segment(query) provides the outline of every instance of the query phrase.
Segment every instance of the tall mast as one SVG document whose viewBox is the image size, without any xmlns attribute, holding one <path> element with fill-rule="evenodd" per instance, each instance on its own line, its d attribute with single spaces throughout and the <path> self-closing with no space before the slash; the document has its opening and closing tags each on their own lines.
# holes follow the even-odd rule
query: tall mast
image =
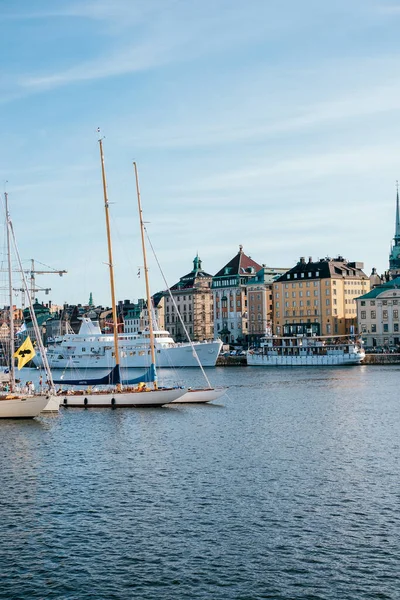
<svg viewBox="0 0 400 600">
<path fill-rule="evenodd" d="M 10 387 L 12 392 L 15 391 L 15 366 L 14 362 L 15 344 L 15 331 L 14 324 L 13 301 L 12 278 L 11 252 L 10 237 L 10 220 L 8 208 L 8 193 L 4 192 L 5 201 L 5 205 L 7 229 L 7 233 L 6 237 L 7 241 L 8 276 L 9 292 L 9 302 L 10 306 L 9 313 L 10 339 Z"/>
<path fill-rule="evenodd" d="M 106 222 L 107 240 L 108 248 L 109 270 L 111 295 L 112 309 L 114 328 L 115 365 L 119 366 L 120 362 L 119 356 L 118 335 L 118 327 L 115 295 L 114 272 L 112 249 L 110 229 L 109 209 L 109 205 L 107 191 L 107 186 L 105 169 L 103 149 L 102 139 L 100 137 L 99 141 L 102 175 L 103 190 Z"/>
<path fill-rule="evenodd" d="M 150 338 L 151 361 L 154 369 L 156 365 L 155 360 L 155 342 L 153 326 L 152 303 L 150 292 L 147 261 L 146 249 L 144 233 L 144 225 L 141 204 L 140 192 L 137 167 L 136 162 L 133 163 L 135 172 L 136 186 L 138 206 L 142 246 L 146 291 L 148 314 Z M 154 389 L 158 389 L 156 379 L 153 383 Z"/>
</svg>

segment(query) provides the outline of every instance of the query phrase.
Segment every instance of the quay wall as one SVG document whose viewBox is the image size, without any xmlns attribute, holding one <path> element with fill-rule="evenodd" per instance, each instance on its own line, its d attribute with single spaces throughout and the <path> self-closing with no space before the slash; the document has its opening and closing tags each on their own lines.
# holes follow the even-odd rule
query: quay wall
<svg viewBox="0 0 400 600">
<path fill-rule="evenodd" d="M 400 353 L 391 353 L 389 354 L 366 354 L 362 364 L 369 365 L 381 365 L 400 364 Z"/>
<path fill-rule="evenodd" d="M 234 366 L 247 366 L 247 361 L 246 356 L 219 356 L 216 363 L 216 366 L 221 366 L 225 367 Z"/>
</svg>

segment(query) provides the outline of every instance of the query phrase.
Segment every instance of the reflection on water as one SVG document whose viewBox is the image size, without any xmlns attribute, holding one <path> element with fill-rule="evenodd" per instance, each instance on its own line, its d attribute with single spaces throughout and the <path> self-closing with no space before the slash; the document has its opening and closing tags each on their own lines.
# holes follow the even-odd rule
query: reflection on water
<svg viewBox="0 0 400 600">
<path fill-rule="evenodd" d="M 155 409 L 63 409 L 58 417 L 23 421 L 0 421 L 0 511 L 0 545 L 1 599 L 62 598 L 177 599 L 349 599 L 397 598 L 400 546 L 398 477 L 400 423 L 397 386 L 400 369 L 396 367 L 363 367 L 322 369 L 269 369 L 255 368 L 218 368 L 207 372 L 215 385 L 230 386 L 227 394 L 214 405 L 179 405 Z M 179 369 L 179 378 L 189 386 L 203 385 L 200 372 Z M 23 370 L 29 380 L 38 373 Z M 176 376 L 167 370 L 164 377 Z"/>
</svg>

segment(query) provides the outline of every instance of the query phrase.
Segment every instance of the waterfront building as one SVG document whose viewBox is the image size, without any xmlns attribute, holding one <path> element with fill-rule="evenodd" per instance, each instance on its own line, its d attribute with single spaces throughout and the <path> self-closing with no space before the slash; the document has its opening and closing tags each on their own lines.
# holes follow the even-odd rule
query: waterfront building
<svg viewBox="0 0 400 600">
<path fill-rule="evenodd" d="M 314 262 L 310 256 L 307 262 L 302 256 L 297 264 L 273 284 L 273 311 L 274 335 L 295 335 L 299 333 L 312 333 L 316 335 L 339 335 L 355 333 L 357 324 L 357 307 L 355 299 L 370 290 L 370 282 L 368 277 L 363 271 L 363 262 L 349 262 L 341 256 L 333 259 L 328 257 Z"/>
<path fill-rule="evenodd" d="M 255 277 L 250 278 L 247 284 L 248 314 L 248 329 L 247 342 L 252 345 L 259 345 L 261 337 L 272 334 L 272 307 L 273 284 L 278 278 L 289 270 L 286 268 L 273 268 L 263 265 L 261 269 L 256 273 Z"/>
<path fill-rule="evenodd" d="M 367 293 L 356 299 L 357 304 L 358 326 L 366 347 L 396 347 L 400 346 L 400 323 L 399 319 L 400 297 L 400 277 L 395 278 L 375 287 Z"/>
<path fill-rule="evenodd" d="M 239 251 L 212 279 L 212 288 L 214 308 L 214 337 L 220 337 L 226 343 L 244 343 L 249 331 L 248 326 L 249 322 L 248 315 L 248 285 L 250 280 L 255 278 L 256 274 L 264 268 L 243 252 L 243 248 L 240 244 Z M 267 307 L 264 312 L 260 311 L 267 319 Z"/>
<path fill-rule="evenodd" d="M 200 341 L 214 338 L 214 325 L 213 296 L 211 288 L 213 276 L 203 270 L 201 260 L 197 254 L 193 262 L 193 269 L 170 288 L 172 295 L 190 336 L 193 341 Z M 168 291 L 164 291 L 163 295 L 164 303 L 164 324 L 166 329 L 176 341 L 187 341 L 187 338 Z"/>
<path fill-rule="evenodd" d="M 144 317 L 145 300 L 139 299 L 137 303 L 132 307 L 130 309 L 124 318 L 124 333 L 137 333 L 141 331 L 148 325 L 147 321 Z M 147 308 L 146 310 L 146 317 L 147 315 Z"/>
</svg>

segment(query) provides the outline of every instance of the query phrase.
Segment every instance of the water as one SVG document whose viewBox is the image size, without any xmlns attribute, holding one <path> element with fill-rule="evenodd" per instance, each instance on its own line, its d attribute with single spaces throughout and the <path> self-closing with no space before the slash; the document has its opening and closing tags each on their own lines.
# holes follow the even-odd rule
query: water
<svg viewBox="0 0 400 600">
<path fill-rule="evenodd" d="M 254 600 L 259 599 L 400 599 L 400 494 L 398 468 L 400 456 L 399 368 L 394 366 L 315 369 L 220 368 L 208 372 L 215 384 L 230 385 L 229 393 L 216 404 L 155 409 L 84 410 L 64 409 L 59 416 L 35 421 L 0 421 L 0 599 L 152 599 Z M 196 383 L 198 372 L 182 370 L 179 375 Z"/>
</svg>

